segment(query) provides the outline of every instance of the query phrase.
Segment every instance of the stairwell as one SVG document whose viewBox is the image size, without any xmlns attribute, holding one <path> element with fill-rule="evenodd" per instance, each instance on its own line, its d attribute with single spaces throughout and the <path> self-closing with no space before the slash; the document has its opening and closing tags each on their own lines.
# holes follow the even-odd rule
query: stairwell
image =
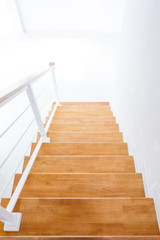
<svg viewBox="0 0 160 240">
<path fill-rule="evenodd" d="M 6 239 L 12 237 L 23 239 L 24 236 L 30 239 L 57 239 L 63 239 L 63 237 L 70 239 L 92 238 L 105 237 L 102 239 L 138 239 L 159 239 L 159 232 L 154 205 L 153 199 L 146 198 L 143 185 L 142 174 L 135 172 L 133 157 L 128 154 L 127 143 L 124 143 L 122 134 L 110 108 L 109 103 L 61 103 L 62 106 L 58 107 L 51 124 L 47 136 L 51 139 L 50 143 L 43 143 L 15 207 L 14 212 L 22 212 L 22 218 L 20 232 L 3 232 L 3 223 L 0 223 L 0 236 Z M 17 185 L 22 174 L 16 174 L 14 182 L 13 191 Z M 1 206 L 6 207 L 10 199 L 3 199 Z M 26 157 L 24 163 L 24 171 L 30 157 Z M 36 144 L 32 143 L 31 154 L 34 151 Z"/>
</svg>

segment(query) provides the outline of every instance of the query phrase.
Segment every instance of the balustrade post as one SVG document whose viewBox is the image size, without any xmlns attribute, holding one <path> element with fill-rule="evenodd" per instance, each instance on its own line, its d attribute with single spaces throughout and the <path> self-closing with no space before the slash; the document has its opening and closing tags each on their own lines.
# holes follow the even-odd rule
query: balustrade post
<svg viewBox="0 0 160 240">
<path fill-rule="evenodd" d="M 33 91 L 31 85 L 29 84 L 27 89 L 26 90 L 31 106 L 32 110 L 38 126 L 39 131 L 41 135 L 44 139 L 43 142 L 50 142 L 50 137 L 49 139 L 46 135 L 45 128 L 44 128 L 42 119 L 40 113 L 36 99 L 35 99 Z"/>
<path fill-rule="evenodd" d="M 4 223 L 4 231 L 19 231 L 20 227 L 21 220 L 22 214 L 23 213 L 13 213 L 8 211 L 2 207 L 0 205 L 0 221 Z"/>
<path fill-rule="evenodd" d="M 54 92 L 56 96 L 56 102 L 58 106 L 62 106 L 60 104 L 58 91 L 55 75 L 55 70 L 54 72 L 55 67 L 55 63 L 54 62 L 50 62 L 49 65 L 51 68 L 52 77 L 53 81 L 54 88 Z"/>
</svg>

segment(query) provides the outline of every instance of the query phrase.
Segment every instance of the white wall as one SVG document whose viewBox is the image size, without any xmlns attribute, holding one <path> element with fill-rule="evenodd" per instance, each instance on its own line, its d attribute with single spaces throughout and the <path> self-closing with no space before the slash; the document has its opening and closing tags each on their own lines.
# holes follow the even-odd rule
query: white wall
<svg viewBox="0 0 160 240">
<path fill-rule="evenodd" d="M 1 46 L 1 50 L 0 63 L 3 68 L 1 68 L 0 75 L 1 89 L 42 67 L 48 65 L 49 61 L 56 61 L 56 74 L 60 95 L 61 101 L 108 101 L 110 93 L 110 81 L 112 81 L 115 64 L 115 51 L 118 38 L 118 34 L 112 35 L 105 35 L 93 33 L 83 33 L 79 35 L 75 35 L 72 33 L 68 35 L 62 34 L 57 36 L 50 34 L 29 34 L 21 35 L 8 38 Z"/>
<path fill-rule="evenodd" d="M 125 0 L 99 1 L 95 0 L 94 5 L 94 11 L 88 12 L 88 18 L 91 22 L 91 15 L 96 11 L 101 11 L 104 13 L 97 16 L 100 23 L 100 29 L 85 28 L 85 20 L 81 30 L 77 26 L 76 30 L 69 27 L 60 31 L 61 28 L 51 33 L 47 32 L 35 33 L 34 32 L 22 34 L 22 30 L 19 26 L 21 21 L 18 22 L 18 15 L 13 1 L 0 0 L 0 67 L 0 90 L 1 90 L 19 80 L 39 69 L 47 66 L 50 61 L 56 61 L 56 74 L 60 95 L 61 101 L 108 101 L 110 94 L 110 83 L 113 79 L 115 64 L 116 45 L 119 39 L 119 33 L 113 33 L 121 30 L 122 20 L 124 10 Z M 23 28 L 26 23 L 27 19 L 33 23 L 42 24 L 42 22 L 37 22 L 38 16 L 36 15 L 38 10 L 44 12 L 43 22 L 45 23 L 47 17 L 46 12 L 50 13 L 48 8 L 44 11 L 44 7 L 50 7 L 55 9 L 59 1 L 48 1 L 46 5 L 45 1 L 38 2 L 39 8 L 30 1 L 17 1 L 19 7 Z M 77 0 L 79 4 L 82 4 L 81 9 L 83 11 L 83 4 L 89 7 L 91 3 L 90 0 L 81 2 Z M 71 0 L 68 6 L 70 10 L 75 11 Z M 115 21 L 112 20 L 114 13 L 116 16 Z M 71 17 L 68 11 L 68 19 Z M 57 11 L 61 11 L 58 7 Z M 110 15 L 108 12 L 110 8 Z M 51 28 L 50 30 L 56 30 Z M 106 17 L 106 12 L 108 13 Z"/>
<path fill-rule="evenodd" d="M 21 20 L 24 31 L 39 32 L 46 31 L 44 32 L 51 31 L 100 31 L 113 33 L 121 31 L 123 17 L 125 5 L 125 0 L 62 0 L 16 0 L 17 4 L 21 18 Z M 13 0 L 6 0 L 11 1 Z"/>
<path fill-rule="evenodd" d="M 136 168 L 138 172 L 143 172 L 145 188 L 147 196 L 154 196 L 155 198 L 156 208 L 160 218 L 160 65 L 160 0 L 127 0 L 126 14 L 124 22 L 123 30 L 115 79 L 112 84 L 111 102 L 111 106 L 115 114 L 120 125 L 121 130 L 124 132 L 124 138 L 128 141 L 130 153 L 134 155 L 136 163 Z"/>
</svg>

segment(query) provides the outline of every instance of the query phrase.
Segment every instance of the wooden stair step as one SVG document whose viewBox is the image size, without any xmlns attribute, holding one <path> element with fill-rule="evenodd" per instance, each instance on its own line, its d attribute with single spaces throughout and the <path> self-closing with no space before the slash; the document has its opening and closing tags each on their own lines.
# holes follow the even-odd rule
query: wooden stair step
<svg viewBox="0 0 160 240">
<path fill-rule="evenodd" d="M 156 240 L 160 239 L 158 226 L 153 199 L 145 198 L 143 185 L 142 174 L 135 172 L 133 157 L 128 155 L 127 143 L 123 143 L 123 136 L 119 131 L 119 127 L 111 110 L 108 102 L 92 102 L 88 103 L 82 102 L 76 103 L 66 102 L 58 106 L 47 135 L 51 141 L 50 143 L 43 143 L 29 175 L 14 209 L 14 212 L 22 212 L 22 220 L 19 232 L 3 232 L 3 223 L 0 223 L 0 235 L 1 239 L 19 239 L 42 240 L 46 239 L 63 240 L 86 240 L 90 239 L 103 240 Z M 16 187 L 22 174 L 16 174 L 14 179 L 13 192 Z M 2 199 L 1 204 L 4 208 L 8 205 L 9 199 Z M 29 157 L 25 157 L 23 171 L 29 161 Z M 32 143 L 31 154 L 35 150 L 36 143 Z M 51 113 L 51 111 L 46 119 L 48 120 Z M 52 109 L 56 105 L 52 104 Z M 40 134 L 38 134 L 38 139 L 40 138 Z"/>
<path fill-rule="evenodd" d="M 88 106 L 92 107 L 99 106 L 109 106 L 109 102 L 61 102 L 60 104 L 63 106 Z"/>
<path fill-rule="evenodd" d="M 47 134 L 48 137 L 50 137 L 50 141 L 53 142 L 123 142 L 123 138 L 122 133 L 118 133 L 112 132 L 114 133 L 108 132 L 59 132 L 49 131 Z"/>
<path fill-rule="evenodd" d="M 37 156 L 36 160 L 31 170 L 31 173 L 85 173 L 109 173 L 134 172 L 135 170 L 133 157 L 129 156 L 73 156 L 75 155 L 69 156 Z M 30 157 L 26 157 L 24 161 L 24 170 L 30 158 Z"/>
<path fill-rule="evenodd" d="M 52 123 L 50 126 L 49 131 L 80 131 L 85 132 L 83 131 L 90 132 L 94 132 L 98 131 L 107 132 L 119 132 L 119 128 L 118 124 L 87 124 L 89 123 L 83 124 L 57 124 Z"/>
<path fill-rule="evenodd" d="M 96 236 L 98 237 L 92 236 L 58 236 L 37 236 L 39 237 L 31 236 L 25 236 L 25 238 L 22 236 L 18 236 L 18 240 L 52 240 L 96 240 L 94 239 L 99 240 L 160 240 L 160 239 L 159 235 L 148 235 L 150 236 L 144 235 L 146 236 L 135 235 L 129 236 L 122 235 L 118 236 Z M 17 236 L 12 236 L 11 240 L 17 240 Z M 8 240 L 8 238 L 6 237 L 1 237 L 1 240 Z"/>
<path fill-rule="evenodd" d="M 92 112 L 102 112 L 111 111 L 110 107 L 108 106 L 100 106 L 91 108 L 90 106 L 75 106 L 77 107 L 71 106 L 59 106 L 58 108 L 57 106 L 57 111 L 67 111 L 71 112 L 69 111 L 87 112 L 85 111 L 89 112 L 87 111 Z"/>
<path fill-rule="evenodd" d="M 101 174 L 103 173 L 93 174 L 48 174 L 42 173 L 44 174 L 29 174 L 29 175 L 21 193 L 20 197 L 55 197 L 55 198 L 59 197 L 66 198 L 90 198 L 123 197 L 145 197 L 143 186 L 142 175 L 138 173 L 109 173 Z M 14 182 L 13 192 L 16 187 L 22 174 L 16 174 Z"/>
<path fill-rule="evenodd" d="M 71 117 L 65 116 L 67 117 L 55 117 L 53 118 L 52 123 L 66 124 L 67 123 L 77 124 L 77 123 L 79 124 L 88 123 L 92 124 L 90 123 L 96 124 L 94 123 L 98 124 L 96 123 L 103 124 L 115 124 L 116 122 L 115 118 L 113 117 L 86 117 L 88 118 L 84 117 Z"/>
<path fill-rule="evenodd" d="M 128 151 L 127 144 L 125 143 L 43 143 L 40 150 L 39 151 L 38 155 L 128 155 Z M 31 154 L 35 148 L 36 144 L 37 143 L 33 143 L 32 145 Z"/>
<path fill-rule="evenodd" d="M 98 117 L 96 116 L 101 117 L 99 116 L 106 117 L 104 116 L 108 117 L 106 116 L 110 117 L 113 117 L 113 113 L 110 111 L 100 112 L 92 111 L 94 112 L 89 111 L 91 112 L 83 111 L 84 112 L 80 111 L 56 111 L 55 116 L 56 117 L 65 117 L 65 116 L 69 117 L 67 116 L 74 117 L 80 116 L 85 117 Z"/>
<path fill-rule="evenodd" d="M 19 198 L 14 209 L 15 212 L 22 212 L 22 220 L 20 230 L 19 232 L 3 232 L 3 223 L 0 223 L 0 235 L 3 236 L 65 236 L 94 236 L 125 235 L 129 236 L 132 235 L 159 235 L 159 231 L 154 207 L 154 203 L 152 199 L 140 198 L 135 199 L 129 198 L 118 198 L 96 199 L 63 199 L 41 198 Z M 2 205 L 4 206 L 8 203 L 8 199 L 2 199 Z"/>
<path fill-rule="evenodd" d="M 53 236 L 47 237 L 49 236 L 37 236 L 39 237 L 31 236 L 25 236 L 25 238 L 22 236 L 18 236 L 18 240 L 51 240 L 96 240 L 94 239 L 99 240 L 160 240 L 160 237 L 158 235 L 142 236 L 126 236 L 123 235 L 119 236 L 96 236 L 98 237 L 92 236 L 88 237 L 84 236 Z M 11 240 L 17 240 L 17 236 L 12 236 Z M 1 237 L 1 240 L 6 239 L 4 240 L 8 240 L 8 238 L 6 237 Z"/>
</svg>

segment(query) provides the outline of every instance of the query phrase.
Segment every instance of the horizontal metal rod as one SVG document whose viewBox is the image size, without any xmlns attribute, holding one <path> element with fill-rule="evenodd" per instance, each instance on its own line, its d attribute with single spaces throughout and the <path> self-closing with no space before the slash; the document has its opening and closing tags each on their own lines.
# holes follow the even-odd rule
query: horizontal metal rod
<svg viewBox="0 0 160 240">
<path fill-rule="evenodd" d="M 34 117 L 26 129 L 23 133 L 20 138 L 16 143 L 12 149 L 2 163 L 1 162 L 0 168 L 2 168 L 3 167 L 5 163 L 8 159 L 15 149 L 16 147 L 24 136 L 32 124 L 35 120 Z"/>
<path fill-rule="evenodd" d="M 11 181 L 15 175 L 20 165 L 24 159 L 26 155 L 27 152 L 31 146 L 31 143 L 28 144 L 30 145 L 28 145 L 26 150 L 24 154 L 23 155 L 22 159 L 21 159 L 13 172 L 11 176 L 7 182 L 5 186 L 1 192 L 0 195 L 0 199 L 2 199 L 4 194 L 6 191 Z M 32 143 L 34 139 L 37 134 L 37 131 L 36 133 L 32 139 Z"/>
<path fill-rule="evenodd" d="M 37 144 L 35 149 L 28 163 L 26 168 L 25 169 L 19 182 L 12 196 L 6 209 L 7 211 L 12 212 L 18 199 L 21 192 L 26 181 L 32 167 L 37 156 L 42 144 L 44 140 L 44 137 L 41 137 Z M 57 104 L 56 104 L 49 119 L 45 128 L 46 133 L 47 132 L 51 123 L 53 117 L 57 108 Z"/>
<path fill-rule="evenodd" d="M 12 196 L 6 209 L 7 211 L 12 212 L 18 199 L 21 192 L 26 181 L 32 167 L 39 151 L 43 142 L 43 137 L 41 137 L 37 144 L 35 149 L 24 172 L 23 173 L 21 178 Z"/>
<path fill-rule="evenodd" d="M 23 92 L 27 88 L 28 84 L 31 84 L 35 82 L 41 77 L 45 74 L 50 71 L 50 68 L 48 68 L 44 70 L 37 73 L 33 74 L 18 82 L 16 84 L 5 90 L 0 93 L 0 107 L 1 107 L 7 103 L 11 100 L 16 96 Z"/>
<path fill-rule="evenodd" d="M 29 109 L 30 105 L 31 104 L 29 104 L 22 113 L 18 115 L 18 116 L 5 130 L 0 134 L 0 138 L 3 137 L 4 134 L 14 125 L 25 112 Z M 41 96 L 42 95 L 47 91 L 48 87 L 48 86 L 40 92 L 36 98 L 37 99 L 39 99 Z"/>
<path fill-rule="evenodd" d="M 20 195 L 26 181 L 40 149 L 43 142 L 48 140 L 46 134 L 49 128 L 59 103 L 57 88 L 54 75 L 54 86 L 57 102 L 53 109 L 45 128 L 44 129 L 43 123 L 37 101 L 40 95 L 45 94 L 48 88 L 48 86 L 40 92 L 40 93 L 35 99 L 34 93 L 32 89 L 32 84 L 36 82 L 41 77 L 49 71 L 50 71 L 54 74 L 54 66 L 49 68 L 38 73 L 32 75 L 22 80 L 13 86 L 6 90 L 0 93 L 0 108 L 6 104 L 17 96 L 22 93 L 26 90 L 29 98 L 30 103 L 16 118 L 0 135 L 0 137 L 4 136 L 4 135 L 25 113 L 31 105 L 33 111 L 34 117 L 29 124 L 7 156 L 4 160 L 0 167 L 1 168 L 6 162 L 23 138 L 35 120 L 37 121 L 38 127 L 41 134 L 41 137 L 36 145 L 36 146 L 25 169 L 11 198 L 6 209 L 1 209 L 0 220 L 6 223 L 6 221 L 12 222 L 15 224 L 14 229 L 19 229 L 21 215 L 17 215 L 18 218 L 12 216 L 12 212 Z M 24 158 L 22 157 L 15 168 L 1 193 L 1 197 L 5 192 L 8 187 L 10 182 L 14 177 Z M 40 108 L 41 110 L 48 104 L 52 101 L 49 96 L 47 101 L 43 102 L 42 106 Z M 25 155 L 29 148 L 32 141 L 31 141 L 24 155 Z M 6 225 L 6 231 L 10 228 Z M 31 136 L 35 136 L 34 132 Z M 16 213 L 19 214 L 21 213 Z"/>
<path fill-rule="evenodd" d="M 23 134 L 14 146 L 10 152 L 1 164 L 0 167 L 1 168 L 2 168 L 9 157 L 13 152 L 14 151 L 16 147 L 19 143 L 28 130 L 34 121 L 35 119 L 34 117 L 32 120 Z M 41 110 L 44 108 L 49 101 L 46 101 L 41 108 Z"/>
<path fill-rule="evenodd" d="M 24 158 L 23 156 L 22 158 L 13 172 L 10 178 L 7 182 L 5 186 L 0 194 L 0 200 L 2 198 L 7 189 L 7 188 L 9 185 L 11 181 L 19 167 Z M 29 142 L 29 147 L 28 145 L 27 149 L 23 155 L 24 156 L 25 156 L 27 152 L 30 147 L 32 142 L 34 141 L 32 140 L 30 144 Z M 41 109 L 43 109 L 46 105 L 48 102 L 47 100 L 43 105 Z M 37 134 L 37 131 L 36 134 L 33 136 L 33 140 Z M 49 123 L 49 120 L 48 121 Z"/>
<path fill-rule="evenodd" d="M 22 113 L 18 115 L 18 117 L 5 129 L 0 135 L 0 137 L 3 137 L 4 134 L 16 123 L 25 112 L 29 109 L 30 105 L 28 105 Z"/>
</svg>

